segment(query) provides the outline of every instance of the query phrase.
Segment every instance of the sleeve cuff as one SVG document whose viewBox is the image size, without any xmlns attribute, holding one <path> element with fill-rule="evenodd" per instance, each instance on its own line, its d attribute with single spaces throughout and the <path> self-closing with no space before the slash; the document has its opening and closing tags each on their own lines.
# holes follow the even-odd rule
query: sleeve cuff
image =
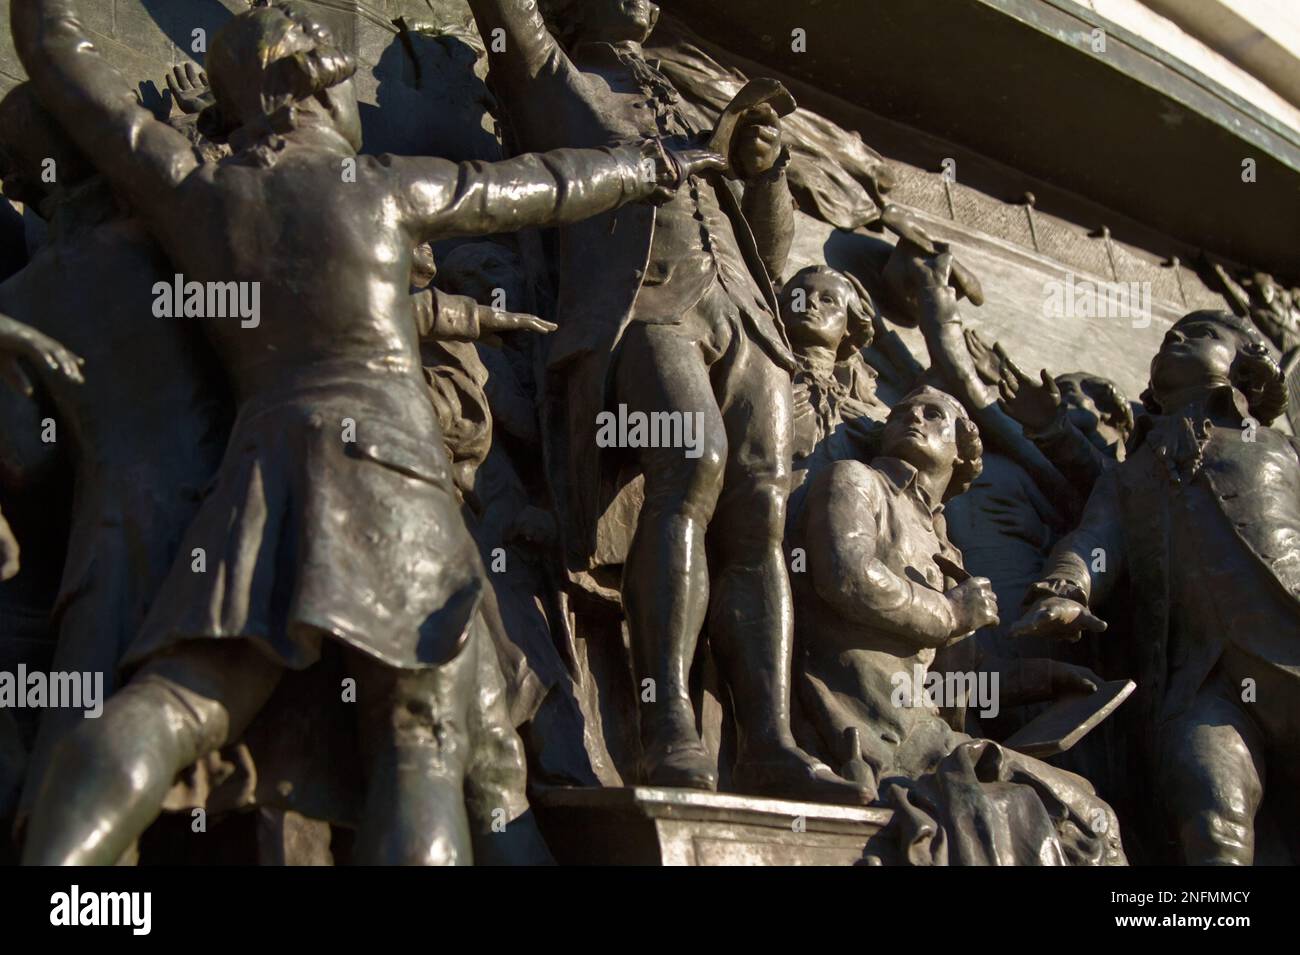
<svg viewBox="0 0 1300 955">
<path fill-rule="evenodd" d="M 1054 597 L 1069 599 L 1086 607 L 1089 603 L 1089 596 L 1083 588 L 1073 582 L 1059 578 L 1050 578 L 1033 584 L 1027 590 L 1022 606 L 1027 608 L 1047 598 Z"/>
</svg>

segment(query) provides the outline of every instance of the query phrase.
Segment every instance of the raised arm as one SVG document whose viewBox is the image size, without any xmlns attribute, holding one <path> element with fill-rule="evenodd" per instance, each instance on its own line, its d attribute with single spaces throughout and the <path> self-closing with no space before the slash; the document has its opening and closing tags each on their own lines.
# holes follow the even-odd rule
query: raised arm
<svg viewBox="0 0 1300 955">
<path fill-rule="evenodd" d="M 880 486 L 869 478 L 868 468 L 855 462 L 841 462 L 821 472 L 808 492 L 808 566 L 816 593 L 846 618 L 898 636 L 923 647 L 941 647 L 975 628 L 958 607 L 943 593 L 894 572 L 879 558 L 875 520 L 882 507 Z"/>
<path fill-rule="evenodd" d="M 733 164 L 745 181 L 741 210 L 752 231 L 760 257 L 771 279 L 778 284 L 783 278 L 795 232 L 794 201 L 787 182 L 787 171 L 790 159 L 788 150 L 782 146 L 780 121 L 774 109 L 768 104 L 751 111 L 737 133 L 737 142 L 734 148 Z"/>
<path fill-rule="evenodd" d="M 994 346 L 1000 377 L 998 384 L 1002 410 L 1019 423 L 1024 433 L 1068 480 L 1085 500 L 1111 459 L 1071 422 L 1057 385 L 1046 369 L 1041 370 L 1038 382 L 1021 370 L 1011 359 L 999 343 Z"/>
<path fill-rule="evenodd" d="M 505 112 L 518 149 L 527 150 L 545 149 L 565 144 L 563 124 L 556 122 L 556 111 L 574 100 L 574 80 L 580 74 L 548 29 L 535 0 L 468 0 L 488 52 L 489 66 L 488 82 Z"/>
<path fill-rule="evenodd" d="M 907 240 L 900 240 L 885 268 L 884 278 L 899 305 L 908 309 L 919 324 L 933 366 L 941 376 L 943 388 L 963 403 L 978 426 L 986 446 L 1005 454 L 1026 470 L 1044 493 L 1073 513 L 1078 513 L 1082 502 L 1068 481 L 1024 434 L 1020 426 L 998 406 L 997 395 L 980 377 L 966 341 L 955 290 L 948 283 L 953 264 L 951 252 L 928 256 Z"/>
<path fill-rule="evenodd" d="M 489 66 L 496 81 L 517 87 L 534 80 L 547 72 L 554 73 L 571 64 L 547 27 L 536 0 L 467 0 L 488 52 Z"/>
<path fill-rule="evenodd" d="M 571 224 L 631 202 L 670 195 L 689 173 L 721 167 L 720 158 L 700 151 L 669 154 L 654 140 L 645 144 L 604 149 L 568 149 L 525 155 L 494 163 L 475 161 L 457 164 L 440 159 L 384 156 L 374 161 L 389 165 L 398 178 L 414 243 L 445 238 L 508 233 L 531 227 L 551 227 Z"/>
<path fill-rule="evenodd" d="M 170 192 L 199 164 L 186 138 L 136 103 L 132 85 L 102 57 L 79 20 L 73 0 L 11 0 L 11 26 L 17 52 L 43 105 L 60 121 L 75 143 L 146 218 L 166 216 L 175 208 Z"/>
</svg>

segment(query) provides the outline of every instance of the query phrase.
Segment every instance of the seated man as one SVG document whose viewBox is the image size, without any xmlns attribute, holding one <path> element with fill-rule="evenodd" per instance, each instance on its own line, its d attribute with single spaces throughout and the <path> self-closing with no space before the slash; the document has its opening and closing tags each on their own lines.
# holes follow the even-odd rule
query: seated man
<svg viewBox="0 0 1300 955">
<path fill-rule="evenodd" d="M 923 681 L 936 651 L 999 619 L 989 580 L 966 575 L 944 529 L 942 502 L 962 492 L 980 471 L 981 443 L 977 429 L 956 399 L 929 387 L 915 390 L 894 407 L 883 432 L 883 454 L 870 465 L 850 460 L 833 463 L 812 480 L 794 541 L 807 551 L 807 573 L 794 575 L 799 695 L 809 723 L 803 745 L 861 784 L 876 787 L 896 815 L 869 853 L 886 861 L 968 864 L 1006 863 L 1123 864 L 1117 819 L 1084 779 L 997 745 L 953 731 L 940 717 L 935 699 L 917 698 L 910 688 Z M 1081 684 L 1081 670 L 1052 669 L 1050 692 Z"/>
<path fill-rule="evenodd" d="M 1079 527 L 1059 542 L 1042 581 L 1031 591 L 1033 607 L 1012 630 L 1017 635 L 1077 637 L 1081 628 L 1096 632 L 1107 626 L 1090 613 L 1128 576 L 1134 597 L 1132 627 L 1142 642 L 1138 703 L 1143 707 L 1153 760 L 1150 790 L 1163 803 L 1187 864 L 1250 864 L 1255 858 L 1256 815 L 1264 795 L 1264 781 L 1291 797 L 1300 785 L 1294 757 L 1300 735 L 1300 447 L 1293 438 L 1265 426 L 1281 412 L 1287 398 L 1281 374 L 1259 332 L 1247 321 L 1225 312 L 1197 311 L 1185 316 L 1171 328 L 1151 365 L 1151 385 L 1143 400 L 1154 413 L 1140 420 L 1131 456 L 1099 477 Z M 1285 798 L 1277 802 L 1292 860 L 1300 859 L 1295 803 Z"/>
</svg>

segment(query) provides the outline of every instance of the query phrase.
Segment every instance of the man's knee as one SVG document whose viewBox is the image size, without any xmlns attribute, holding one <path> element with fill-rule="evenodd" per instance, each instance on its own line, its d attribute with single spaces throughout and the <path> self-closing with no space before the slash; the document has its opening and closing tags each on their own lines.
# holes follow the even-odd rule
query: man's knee
<svg viewBox="0 0 1300 955">
<path fill-rule="evenodd" d="M 471 755 L 467 705 L 470 689 L 460 677 L 459 669 L 466 662 L 459 658 L 442 667 L 412 670 L 383 669 L 372 674 L 368 682 L 371 695 L 363 710 L 363 730 L 371 755 L 382 753 L 417 753 L 427 770 L 457 776 L 463 774 Z"/>
<path fill-rule="evenodd" d="M 230 728 L 228 712 L 220 702 L 197 692 L 165 675 L 145 669 L 107 701 L 105 716 L 112 714 L 114 726 L 128 725 L 145 733 L 147 724 L 165 725 L 182 750 L 202 754 L 219 748 L 227 742 Z M 73 736 L 81 736 L 83 727 L 79 727 Z"/>
<path fill-rule="evenodd" d="M 787 475 L 770 473 L 766 475 L 746 476 L 738 485 L 725 490 L 714 519 L 714 538 L 725 552 L 763 550 L 780 545 L 783 537 L 789 488 L 789 480 Z"/>
<path fill-rule="evenodd" d="M 653 453 L 641 455 L 645 484 L 645 501 L 642 509 L 650 512 L 678 514 L 706 523 L 711 519 L 722 491 L 726 471 L 728 448 L 725 432 L 720 423 L 710 428 L 707 415 L 700 414 L 705 423 L 699 425 L 695 443 L 689 448 L 654 449 Z"/>
</svg>

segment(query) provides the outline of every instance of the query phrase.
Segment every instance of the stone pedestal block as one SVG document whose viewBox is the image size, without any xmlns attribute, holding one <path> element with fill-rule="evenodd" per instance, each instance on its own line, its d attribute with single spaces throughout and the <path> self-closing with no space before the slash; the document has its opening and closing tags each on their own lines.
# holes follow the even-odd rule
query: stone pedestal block
<svg viewBox="0 0 1300 955">
<path fill-rule="evenodd" d="M 560 864 L 703 865 L 851 865 L 861 861 L 866 843 L 888 823 L 893 813 L 885 809 L 835 806 L 735 795 L 648 787 L 567 789 L 553 790 L 532 801 L 544 833 Z"/>
</svg>

